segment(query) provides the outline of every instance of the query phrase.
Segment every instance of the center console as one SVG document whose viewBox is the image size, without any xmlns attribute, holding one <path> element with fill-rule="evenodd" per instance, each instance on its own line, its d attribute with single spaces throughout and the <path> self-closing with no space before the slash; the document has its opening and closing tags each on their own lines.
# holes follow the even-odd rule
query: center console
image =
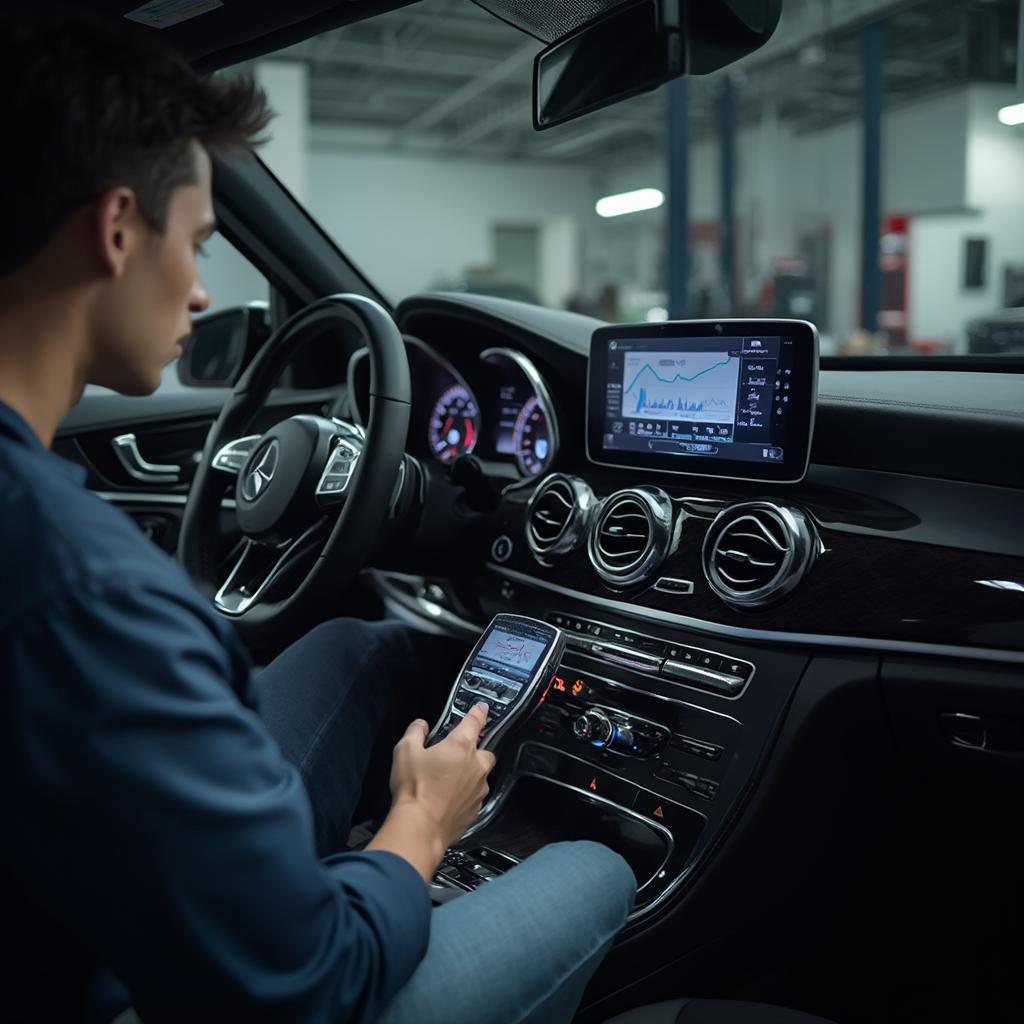
<svg viewBox="0 0 1024 1024">
<path fill-rule="evenodd" d="M 636 873 L 638 888 L 634 919 L 652 913 L 683 883 L 751 783 L 756 765 L 767 749 L 770 733 L 807 661 L 799 653 L 700 647 L 677 630 L 645 631 L 563 610 L 547 611 L 540 617 L 565 636 L 564 651 L 529 710 L 493 747 L 499 758 L 491 780 L 493 793 L 474 826 L 447 854 L 431 889 L 439 903 L 486 883 L 543 846 L 556 841 L 588 839 L 601 842 L 623 855 Z M 502 716 L 509 714 L 501 702 L 477 689 L 472 700 L 484 700 Z M 545 603 L 551 595 L 518 593 L 519 602 Z M 502 601 L 501 594 L 483 595 L 484 603 Z M 456 684 L 453 701 L 463 689 Z"/>
<path fill-rule="evenodd" d="M 563 840 L 596 839 L 620 853 L 632 867 L 639 885 L 633 920 L 655 914 L 699 867 L 747 797 L 809 657 L 796 646 L 766 646 L 695 632 L 681 618 L 635 602 L 647 593 L 669 606 L 694 594 L 693 575 L 665 572 L 704 523 L 721 585 L 736 607 L 759 607 L 795 585 L 817 554 L 814 531 L 798 512 L 749 501 L 723 520 L 715 503 L 682 503 L 665 488 L 642 482 L 599 499 L 585 480 L 556 473 L 538 484 L 528 501 L 507 494 L 499 534 L 489 553 L 494 572 L 479 579 L 475 598 L 483 612 L 499 616 L 477 643 L 434 734 L 442 736 L 475 701 L 486 700 L 494 722 L 483 743 L 498 754 L 489 800 L 475 825 L 449 850 L 431 888 L 439 901 L 487 883 L 546 844 Z M 592 463 L 670 477 L 678 473 L 784 482 L 799 480 L 805 473 L 813 422 L 818 343 L 812 326 L 794 321 L 725 321 L 606 327 L 593 334 L 588 382 L 587 453 Z M 518 629 L 535 630 L 538 660 L 547 629 L 556 632 L 558 654 L 535 675 L 533 662 L 509 668 L 507 651 L 496 662 L 490 650 L 499 634 L 507 642 L 511 609 L 519 616 Z"/>
</svg>

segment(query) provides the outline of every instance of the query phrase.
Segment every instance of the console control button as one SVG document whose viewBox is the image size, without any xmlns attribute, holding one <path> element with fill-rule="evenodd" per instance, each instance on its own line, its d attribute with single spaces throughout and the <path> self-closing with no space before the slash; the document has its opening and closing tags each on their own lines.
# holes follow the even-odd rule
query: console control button
<svg viewBox="0 0 1024 1024">
<path fill-rule="evenodd" d="M 694 662 L 688 663 L 684 659 L 677 661 L 667 658 L 661 668 L 661 674 L 705 690 L 725 696 L 733 696 L 741 691 L 746 680 L 742 677 L 704 667 Z"/>
<path fill-rule="evenodd" d="M 655 769 L 654 774 L 656 778 L 685 788 L 693 792 L 699 780 L 697 774 L 682 771 L 666 764 L 662 764 Z"/>
<path fill-rule="evenodd" d="M 749 678 L 753 667 L 751 664 L 730 657 L 722 656 L 721 670 L 725 673 L 741 677 L 745 680 Z"/>
<path fill-rule="evenodd" d="M 718 761 L 723 751 L 721 746 L 678 734 L 673 734 L 669 743 L 674 748 L 707 760 Z"/>
<path fill-rule="evenodd" d="M 603 711 L 596 709 L 590 709 L 573 719 L 572 725 L 573 733 L 576 738 L 583 741 L 588 741 L 599 746 L 606 745 L 614 736 L 616 729 L 609 717 Z"/>
<path fill-rule="evenodd" d="M 573 759 L 568 759 L 563 769 L 565 781 L 579 789 L 603 798 L 626 808 L 631 808 L 638 792 L 637 787 L 604 771 Z"/>
<path fill-rule="evenodd" d="M 594 657 L 601 658 L 612 663 L 644 672 L 653 674 L 658 672 L 662 665 L 662 656 L 648 653 L 636 647 L 630 647 L 615 643 L 594 642 L 590 643 L 590 652 Z"/>
<path fill-rule="evenodd" d="M 708 800 L 713 800 L 717 795 L 718 787 L 718 783 L 713 780 L 701 778 L 697 782 L 693 789 L 694 794 Z"/>
<path fill-rule="evenodd" d="M 514 551 L 513 543 L 510 537 L 506 535 L 501 535 L 492 543 L 491 554 L 493 559 L 499 563 L 504 563 L 508 561 Z"/>
<path fill-rule="evenodd" d="M 694 583 L 689 580 L 667 577 L 661 577 L 654 585 L 653 589 L 665 593 L 687 595 L 693 594 L 694 590 Z"/>
<path fill-rule="evenodd" d="M 679 826 L 683 826 L 686 831 L 692 829 L 696 813 L 663 797 L 645 790 L 640 790 L 636 799 L 633 809 L 644 816 L 674 832 Z"/>
</svg>

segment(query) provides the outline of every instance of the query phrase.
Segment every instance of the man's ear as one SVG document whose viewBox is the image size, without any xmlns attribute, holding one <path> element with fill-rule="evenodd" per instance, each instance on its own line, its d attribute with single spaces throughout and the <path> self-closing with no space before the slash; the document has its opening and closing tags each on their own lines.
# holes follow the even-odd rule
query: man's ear
<svg viewBox="0 0 1024 1024">
<path fill-rule="evenodd" d="M 138 242 L 140 223 L 137 197 L 132 189 L 125 187 L 117 187 L 107 191 L 98 199 L 96 219 L 98 257 L 104 269 L 114 277 L 121 277 L 131 252 Z"/>
</svg>

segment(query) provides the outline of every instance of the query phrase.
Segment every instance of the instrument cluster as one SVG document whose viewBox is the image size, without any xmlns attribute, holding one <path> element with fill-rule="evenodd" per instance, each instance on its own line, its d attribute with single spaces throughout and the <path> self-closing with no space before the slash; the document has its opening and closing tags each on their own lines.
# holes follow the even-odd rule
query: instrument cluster
<svg viewBox="0 0 1024 1024">
<path fill-rule="evenodd" d="M 407 451 L 448 465 L 463 455 L 473 454 L 484 461 L 512 463 L 522 478 L 539 476 L 549 470 L 559 450 L 558 421 L 546 382 L 530 359 L 514 348 L 492 347 L 468 357 L 459 369 L 419 339 L 407 334 L 405 340 L 413 386 L 413 396 Z M 364 425 L 369 415 L 369 362 L 364 348 L 353 355 L 348 374 L 348 414 Z"/>
</svg>

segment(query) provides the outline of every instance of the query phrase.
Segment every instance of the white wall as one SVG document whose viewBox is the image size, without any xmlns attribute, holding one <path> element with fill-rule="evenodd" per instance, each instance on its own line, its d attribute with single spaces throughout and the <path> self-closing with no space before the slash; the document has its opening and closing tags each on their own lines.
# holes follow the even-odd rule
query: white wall
<svg viewBox="0 0 1024 1024">
<path fill-rule="evenodd" d="M 298 61 L 260 61 L 256 66 L 255 73 L 257 81 L 266 92 L 275 116 L 269 127 L 267 140 L 260 150 L 260 156 L 278 178 L 301 203 L 308 199 L 308 175 L 307 171 L 309 118 L 308 77 L 308 65 Z"/>
<path fill-rule="evenodd" d="M 596 217 L 592 204 L 601 195 L 649 186 L 665 188 L 664 161 L 629 162 L 627 153 L 613 172 L 598 175 L 582 166 L 345 153 L 315 146 L 308 157 L 308 204 L 323 225 L 391 299 L 461 280 L 470 269 L 490 266 L 494 224 L 533 224 L 541 227 L 541 301 L 559 307 L 580 287 L 593 299 L 604 284 L 615 284 L 626 302 L 634 293 L 648 299 L 663 287 L 666 208 L 609 220 Z M 1024 130 L 998 125 L 994 113 L 1013 93 L 996 87 L 971 86 L 884 111 L 883 127 L 883 215 L 904 214 L 911 216 L 909 303 L 911 337 L 935 337 L 960 343 L 967 319 L 1000 306 L 1003 264 L 1024 261 Z M 831 239 L 829 278 L 830 331 L 840 338 L 858 326 L 861 234 L 861 125 L 852 120 L 823 132 L 795 135 L 767 104 L 762 120 L 738 132 L 735 206 L 740 229 L 736 240 L 743 298 L 754 300 L 777 258 L 796 255 L 800 236 L 827 228 Z M 719 160 L 717 142 L 711 139 L 694 146 L 691 156 L 691 221 L 718 221 Z M 985 289 L 962 290 L 963 239 L 974 236 L 988 238 L 990 256 Z M 694 276 L 714 280 L 718 267 L 709 249 L 694 254 Z"/>
<path fill-rule="evenodd" d="M 962 209 L 913 219 L 911 227 L 910 314 L 915 336 L 946 340 L 960 351 L 965 341 L 964 327 L 971 318 L 997 310 L 1003 304 L 1003 268 L 1009 263 L 1024 264 L 1024 129 L 1001 125 L 995 117 L 1000 106 L 1018 101 L 1013 89 L 978 84 L 964 91 L 966 136 L 965 155 L 966 181 Z M 988 244 L 983 288 L 964 289 L 964 247 L 968 238 L 984 238 Z"/>
<path fill-rule="evenodd" d="M 753 300 L 776 258 L 797 255 L 799 236 L 827 225 L 831 238 L 829 289 L 831 331 L 840 337 L 858 325 L 860 279 L 862 130 L 859 122 L 846 122 L 824 132 L 797 135 L 768 108 L 760 123 L 737 132 L 734 208 L 740 225 L 736 242 L 741 274 L 740 296 Z M 964 210 L 968 185 L 967 125 L 972 97 L 965 89 L 887 110 L 883 122 L 883 214 L 933 215 L 938 211 Z M 606 268 L 620 272 L 634 262 L 633 252 L 663 228 L 665 209 L 627 217 L 591 228 L 601 253 L 587 256 L 589 272 L 599 274 Z M 694 145 L 690 165 L 690 220 L 696 222 L 717 221 L 719 214 L 719 153 L 717 139 Z M 649 186 L 665 188 L 666 172 L 663 161 L 626 164 L 598 182 L 603 192 L 616 192 Z M 693 272 L 697 278 L 718 272 L 698 252 Z M 1013 172 L 1002 161 L 993 172 L 1002 182 Z"/>
<path fill-rule="evenodd" d="M 309 206 L 323 226 L 391 300 L 463 279 L 468 269 L 492 265 L 492 228 L 495 223 L 537 225 L 541 228 L 541 274 L 545 301 L 561 306 L 570 277 L 557 264 L 563 254 L 578 251 L 577 233 L 592 214 L 592 186 L 589 171 L 580 166 L 459 160 L 393 155 L 348 154 L 314 148 L 309 157 Z"/>
</svg>

